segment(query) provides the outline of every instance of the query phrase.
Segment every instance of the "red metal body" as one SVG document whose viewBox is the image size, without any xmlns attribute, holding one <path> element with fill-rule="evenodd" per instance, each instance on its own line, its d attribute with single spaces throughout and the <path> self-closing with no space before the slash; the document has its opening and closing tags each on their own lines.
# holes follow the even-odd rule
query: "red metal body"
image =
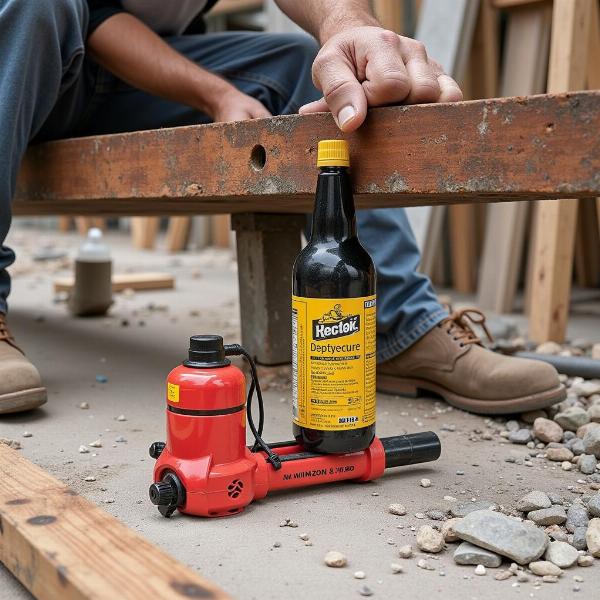
<svg viewBox="0 0 600 600">
<path fill-rule="evenodd" d="M 167 472 L 175 473 L 185 488 L 185 500 L 177 509 L 183 513 L 212 517 L 232 515 L 241 512 L 252 500 L 264 497 L 269 491 L 346 480 L 367 481 L 381 476 L 385 468 L 385 453 L 380 440 L 376 438 L 367 450 L 347 455 L 316 455 L 293 443 L 276 445 L 276 451 L 282 458 L 282 468 L 277 470 L 267 461 L 263 452 L 252 453 L 246 446 L 246 409 L 245 405 L 246 383 L 243 373 L 234 365 L 215 368 L 201 368 L 177 367 L 168 375 L 167 414 L 167 442 L 156 463 L 154 471 L 154 481 L 159 483 Z"/>
</svg>

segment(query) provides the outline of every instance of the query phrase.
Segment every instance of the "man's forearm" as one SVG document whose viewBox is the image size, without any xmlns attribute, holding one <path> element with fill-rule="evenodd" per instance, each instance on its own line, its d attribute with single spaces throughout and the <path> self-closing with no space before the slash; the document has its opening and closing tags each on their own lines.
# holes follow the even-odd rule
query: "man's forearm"
<svg viewBox="0 0 600 600">
<path fill-rule="evenodd" d="M 303 0 L 299 2 L 295 0 L 276 0 L 277 4 L 287 16 L 304 29 L 313 35 L 323 44 L 332 36 L 347 28 L 369 25 L 378 26 L 378 20 L 373 16 L 370 6 L 369 0 Z"/>
<path fill-rule="evenodd" d="M 136 18 L 124 12 L 115 15 L 103 22 L 88 38 L 88 51 L 94 59 L 107 69 L 134 87 L 165 98 L 191 106 L 213 117 L 217 100 L 232 85 L 217 76 L 203 69 L 172 49 L 157 35 Z"/>
</svg>

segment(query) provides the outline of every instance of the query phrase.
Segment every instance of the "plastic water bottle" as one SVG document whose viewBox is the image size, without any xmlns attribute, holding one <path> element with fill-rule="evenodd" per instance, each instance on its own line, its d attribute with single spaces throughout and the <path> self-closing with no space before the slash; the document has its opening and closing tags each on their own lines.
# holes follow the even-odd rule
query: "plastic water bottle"
<svg viewBox="0 0 600 600">
<path fill-rule="evenodd" d="M 75 279 L 73 291 L 69 301 L 69 306 L 72 313 L 77 316 L 93 316 L 104 315 L 112 303 L 112 262 L 108 246 L 104 243 L 102 231 L 98 228 L 89 228 L 85 242 L 80 247 L 75 262 Z"/>
</svg>

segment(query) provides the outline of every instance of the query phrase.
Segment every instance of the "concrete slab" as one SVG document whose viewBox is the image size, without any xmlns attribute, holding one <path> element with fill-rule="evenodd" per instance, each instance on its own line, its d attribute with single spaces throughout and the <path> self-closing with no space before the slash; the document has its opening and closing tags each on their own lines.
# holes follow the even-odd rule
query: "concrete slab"
<svg viewBox="0 0 600 600">
<path fill-rule="evenodd" d="M 575 485 L 578 475 L 536 458 L 530 468 L 505 462 L 507 455 L 526 457 L 528 448 L 505 444 L 498 436 L 487 442 L 479 435 L 491 422 L 456 410 L 446 411 L 446 405 L 431 399 L 407 400 L 385 395 L 378 396 L 378 433 L 384 435 L 430 429 L 439 432 L 443 445 L 442 458 L 436 463 L 399 469 L 370 484 L 349 483 L 276 494 L 252 505 L 241 515 L 226 519 L 205 520 L 177 515 L 169 521 L 162 518 L 146 497 L 153 463 L 146 450 L 152 441 L 164 439 L 164 378 L 184 357 L 190 333 L 223 333 L 229 342 L 240 341 L 235 264 L 229 252 L 206 251 L 169 256 L 161 252 L 132 251 L 128 236 L 109 234 L 118 270 L 166 270 L 176 275 L 176 290 L 138 293 L 131 297 L 118 296 L 108 319 L 72 319 L 63 305 L 53 303 L 51 265 L 30 262 L 30 255 L 46 241 L 73 251 L 78 237 L 15 229 L 11 241 L 24 260 L 18 264 L 11 301 L 10 323 L 18 340 L 41 371 L 49 391 L 49 404 L 33 413 L 0 418 L 0 436 L 20 439 L 25 455 L 186 564 L 198 570 L 240 600 L 318 599 L 323 600 L 359 597 L 359 587 L 369 585 L 376 598 L 424 598 L 443 593 L 448 598 L 499 600 L 509 597 L 571 598 L 575 571 L 567 571 L 558 583 L 535 588 L 533 582 L 515 585 L 516 579 L 495 582 L 492 571 L 482 578 L 474 575 L 472 567 L 453 565 L 452 548 L 440 555 L 428 557 L 435 571 L 417 569 L 417 559 L 398 559 L 398 547 L 415 543 L 415 528 L 430 521 L 414 514 L 450 506 L 449 495 L 460 501 L 493 500 L 508 507 L 530 489 L 554 490 L 569 500 L 576 496 L 566 487 Z M 268 374 L 266 440 L 290 438 L 290 409 L 289 368 Z M 584 578 L 578 598 L 594 598 L 600 584 L 599 566 L 576 570 Z M 30 597 L 5 570 L 0 569 L 0 597 L 13 600 Z M 326 551 L 334 549 L 347 554 L 348 568 L 330 569 L 322 563 Z M 405 517 L 389 515 L 387 506 L 398 501 L 409 509 Z M 80 455 L 79 446 L 102 438 L 104 447 Z M 299 528 L 278 527 L 286 517 L 299 522 Z M 401 562 L 405 573 L 391 574 L 391 562 Z M 598 320 L 585 334 L 600 339 Z M 307 533 L 314 545 L 306 547 L 298 535 Z M 367 573 L 364 581 L 352 578 L 356 569 Z M 432 480 L 430 488 L 419 487 L 423 476 Z M 109 378 L 105 384 L 95 382 L 98 374 Z M 89 410 L 77 408 L 81 402 L 89 402 Z M 87 475 L 95 475 L 96 482 L 85 483 Z M 34 435 L 23 439 L 25 429 Z M 116 420 L 123 413 L 127 421 Z M 115 442 L 122 435 L 127 442 Z"/>
</svg>

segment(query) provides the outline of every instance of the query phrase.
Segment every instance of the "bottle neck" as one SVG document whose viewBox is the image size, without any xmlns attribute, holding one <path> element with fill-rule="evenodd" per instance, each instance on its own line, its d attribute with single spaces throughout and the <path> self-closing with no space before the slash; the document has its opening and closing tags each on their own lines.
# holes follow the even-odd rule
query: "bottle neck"
<svg viewBox="0 0 600 600">
<path fill-rule="evenodd" d="M 315 202 L 312 221 L 311 242 L 331 240 L 341 241 L 356 236 L 356 223 L 354 203 L 348 168 L 344 167 L 322 167 L 319 172 Z"/>
</svg>

